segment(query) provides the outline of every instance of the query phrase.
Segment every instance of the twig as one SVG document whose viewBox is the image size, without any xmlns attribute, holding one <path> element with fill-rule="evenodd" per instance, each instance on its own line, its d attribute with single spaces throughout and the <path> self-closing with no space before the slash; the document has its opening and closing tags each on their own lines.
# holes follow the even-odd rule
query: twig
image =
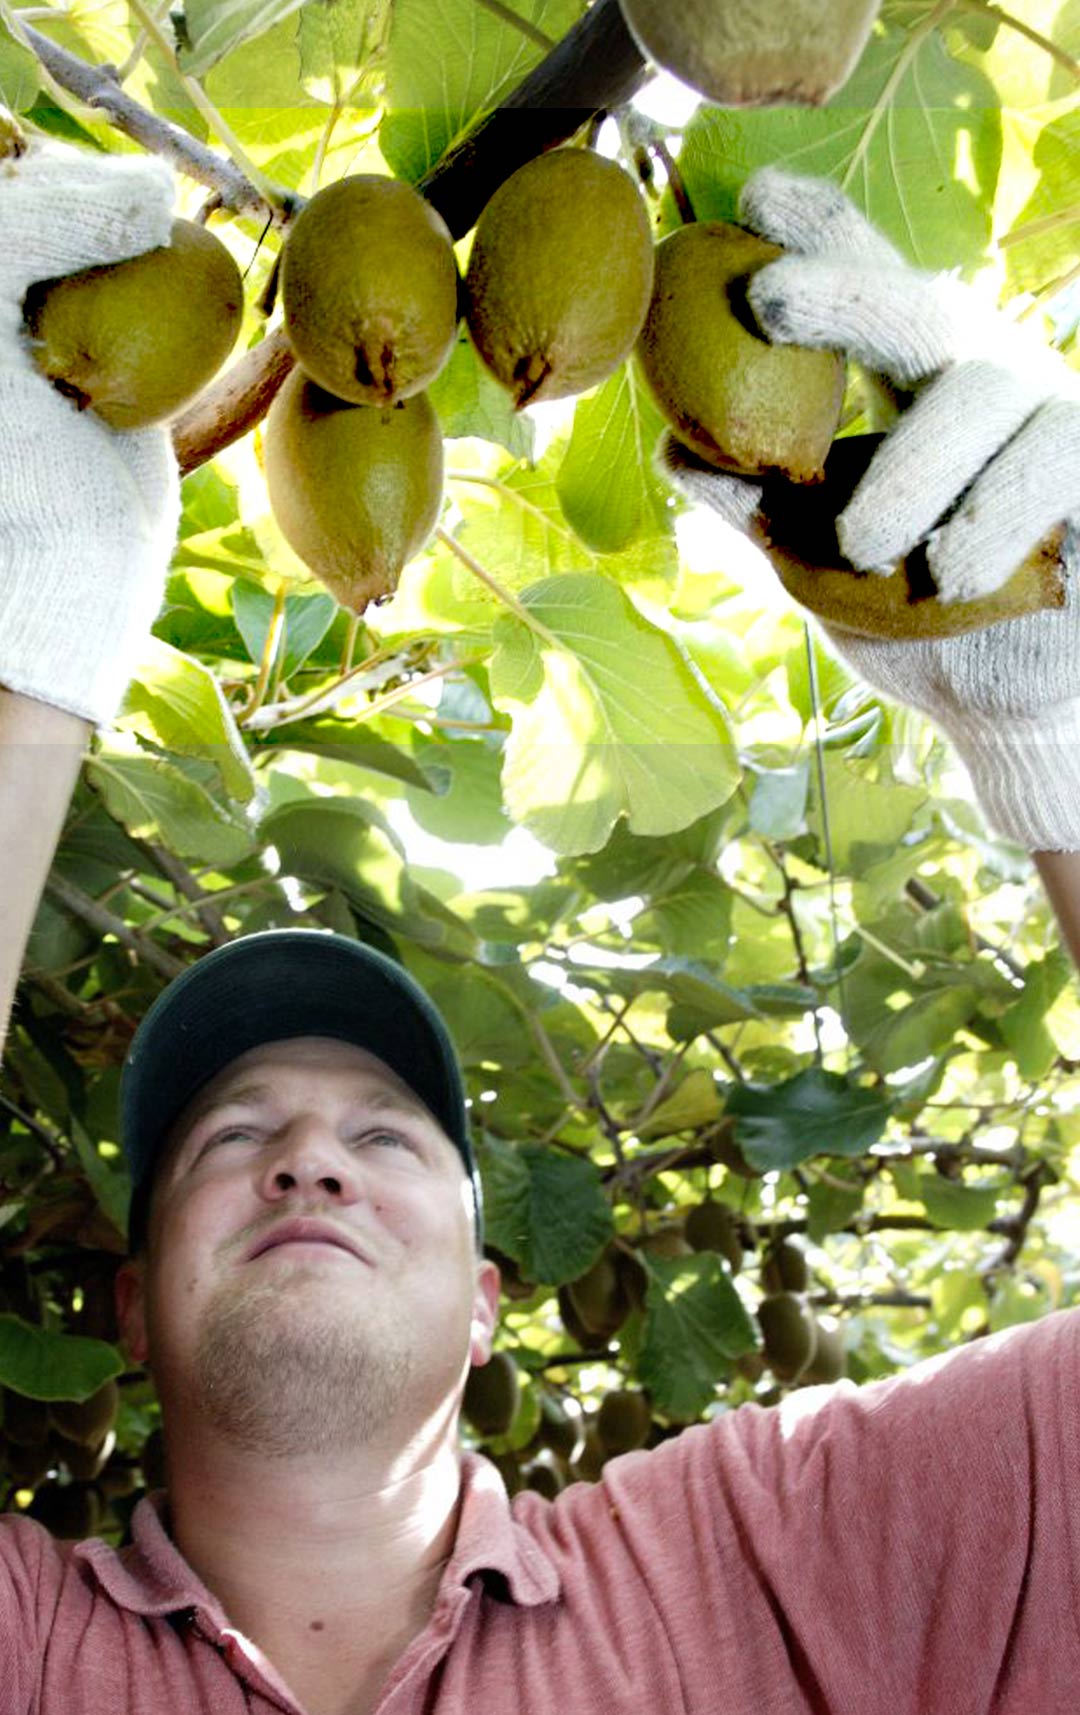
<svg viewBox="0 0 1080 1715">
<path fill-rule="evenodd" d="M 697 218 L 691 201 L 687 192 L 680 168 L 668 148 L 665 139 L 658 138 L 650 145 L 662 164 L 683 225 L 695 224 Z"/>
<path fill-rule="evenodd" d="M 214 190 L 221 198 L 222 206 L 238 213 L 282 216 L 289 204 L 285 193 L 275 193 L 272 201 L 233 163 L 201 143 L 184 129 L 149 112 L 121 89 L 112 67 L 91 65 L 56 44 L 28 24 L 16 26 L 28 46 L 60 86 L 92 108 L 103 112 L 116 128 L 149 151 L 171 162 L 179 171 Z"/>
<path fill-rule="evenodd" d="M 1023 981 L 1025 977 L 1024 967 L 1008 952 L 978 933 L 973 935 L 973 943 L 979 950 L 987 952 L 993 956 L 994 961 L 1010 972 L 1012 976 Z M 928 912 L 936 910 L 943 902 L 928 886 L 917 877 L 912 877 L 905 885 L 905 892 L 920 908 Z"/>
<path fill-rule="evenodd" d="M 38 1121 L 6 1096 L 0 1093 L 0 1107 L 21 1123 L 42 1142 L 54 1166 L 61 1167 L 66 1164 L 66 1154 L 61 1140 Z"/>
<path fill-rule="evenodd" d="M 555 47 L 556 43 L 532 22 L 522 17 L 501 0 L 477 0 L 477 4 L 481 5 L 499 19 L 515 28 L 528 39 L 548 53 Z"/>
<path fill-rule="evenodd" d="M 142 963 L 167 979 L 180 975 L 187 968 L 184 963 L 129 926 L 124 920 L 109 911 L 54 869 L 46 884 L 46 892 L 67 910 L 102 935 L 111 935 L 137 957 Z"/>
</svg>

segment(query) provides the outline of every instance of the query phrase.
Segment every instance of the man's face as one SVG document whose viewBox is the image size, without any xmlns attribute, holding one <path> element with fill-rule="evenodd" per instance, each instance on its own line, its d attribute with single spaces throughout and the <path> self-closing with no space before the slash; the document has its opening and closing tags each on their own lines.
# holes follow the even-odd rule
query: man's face
<svg viewBox="0 0 1080 1715">
<path fill-rule="evenodd" d="M 262 1045 L 234 1061 L 193 1098 L 174 1128 L 154 1186 L 147 1256 L 122 1270 L 121 1315 L 132 1355 L 150 1362 L 168 1414 L 196 1405 L 223 1434 L 245 1446 L 282 1456 L 347 1448 L 440 1425 L 453 1413 L 468 1364 L 487 1355 L 497 1300 L 497 1270 L 474 1257 L 472 1194 L 457 1150 L 422 1103 L 384 1063 L 365 1051 L 333 1039 L 309 1037 Z"/>
</svg>

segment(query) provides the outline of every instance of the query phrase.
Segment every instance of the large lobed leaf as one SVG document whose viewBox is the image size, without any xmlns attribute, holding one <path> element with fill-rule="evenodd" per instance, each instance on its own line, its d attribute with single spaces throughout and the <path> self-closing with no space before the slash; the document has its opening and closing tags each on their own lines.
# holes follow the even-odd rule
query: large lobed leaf
<svg viewBox="0 0 1080 1715">
<path fill-rule="evenodd" d="M 529 620 L 506 614 L 497 621 L 490 683 L 495 706 L 512 716 L 513 730 L 507 744 L 503 783 L 508 811 L 554 850 L 568 854 L 598 851 L 620 817 L 625 815 L 631 832 L 657 836 L 682 829 L 725 801 L 739 784 L 740 772 L 723 708 L 690 666 L 674 640 L 644 619 L 622 591 L 602 578 L 568 574 L 530 587 L 521 598 Z"/>
</svg>

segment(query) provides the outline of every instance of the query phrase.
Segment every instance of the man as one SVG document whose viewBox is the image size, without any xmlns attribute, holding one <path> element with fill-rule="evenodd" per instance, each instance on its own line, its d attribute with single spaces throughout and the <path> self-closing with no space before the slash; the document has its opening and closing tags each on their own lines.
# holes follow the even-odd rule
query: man
<svg viewBox="0 0 1080 1715">
<path fill-rule="evenodd" d="M 143 1023 L 124 1076 L 124 1140 L 134 1179 L 133 1254 L 119 1281 L 123 1329 L 134 1357 L 150 1365 L 165 1408 L 168 1493 L 140 1504 L 129 1548 L 57 1544 L 26 1517 L 0 1522 L 0 1707 L 5 1715 L 155 1715 L 162 1710 L 448 1715 L 452 1710 L 1054 1715 L 1073 1706 L 1080 1676 L 1077 1319 L 1070 1313 L 977 1345 L 865 1389 L 807 1390 L 773 1412 L 749 1407 L 608 1467 L 552 1503 L 520 1495 L 511 1510 L 493 1467 L 460 1453 L 455 1422 L 468 1365 L 489 1353 L 498 1281 L 475 1247 L 476 1206 L 460 1079 L 440 1019 L 404 972 L 338 937 L 293 932 L 252 938 L 211 954 L 169 988 Z M 32 278 L 143 249 L 162 231 L 167 187 L 155 168 L 63 156 L 19 163 L 0 180 L 0 861 L 8 878 L 9 908 L 0 943 L 0 1015 L 4 1015 L 89 723 L 110 719 L 158 591 L 175 519 L 175 494 L 164 436 L 116 436 L 76 416 L 35 377 L 18 345 L 18 302 Z M 974 640 L 864 654 L 862 664 L 933 710 L 967 757 L 997 820 L 1028 843 L 1077 947 L 1079 765 L 1075 604 Z M 876 242 L 830 187 L 754 180 L 751 214 L 772 231 L 793 227 L 793 210 L 846 259 L 843 305 L 862 309 L 842 337 L 821 310 L 838 306 L 828 249 L 775 266 L 754 311 L 778 333 L 861 349 L 871 335 L 919 334 L 923 374 L 942 371 L 916 409 L 966 379 L 952 343 L 963 315 Z M 994 383 L 996 411 L 979 414 L 978 466 L 990 480 L 1003 530 L 1010 519 L 1010 492 L 998 494 L 993 469 L 1066 382 Z M 755 496 L 690 469 L 700 499 L 751 525 Z M 1025 530 L 1073 512 L 1075 492 L 1012 494 Z M 941 491 L 945 443 L 932 445 L 918 505 Z M 858 291 L 850 295 L 850 249 L 862 245 Z M 966 380 L 981 386 L 998 373 L 980 358 Z M 989 447 L 982 417 L 994 416 L 1001 445 Z M 914 526 L 890 511 L 891 541 Z"/>
</svg>

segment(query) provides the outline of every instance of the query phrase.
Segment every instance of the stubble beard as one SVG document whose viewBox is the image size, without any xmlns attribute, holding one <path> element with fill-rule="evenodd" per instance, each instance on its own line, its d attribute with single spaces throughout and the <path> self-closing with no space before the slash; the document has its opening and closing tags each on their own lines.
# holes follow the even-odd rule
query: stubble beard
<svg viewBox="0 0 1080 1715">
<path fill-rule="evenodd" d="M 234 1445 L 263 1457 L 278 1458 L 349 1453 L 383 1438 L 398 1415 L 413 1376 L 414 1358 L 401 1317 L 374 1328 L 364 1316 L 335 1304 L 323 1314 L 287 1303 L 291 1293 L 304 1288 L 279 1279 L 220 1292 L 207 1304 L 200 1326 L 194 1384 L 199 1404 L 207 1422 Z"/>
</svg>

